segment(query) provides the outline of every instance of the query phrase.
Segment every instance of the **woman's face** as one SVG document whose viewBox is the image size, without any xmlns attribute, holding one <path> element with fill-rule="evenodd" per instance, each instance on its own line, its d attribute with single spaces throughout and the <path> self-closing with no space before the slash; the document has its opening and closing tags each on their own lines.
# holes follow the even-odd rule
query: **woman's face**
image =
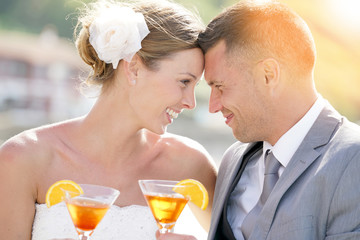
<svg viewBox="0 0 360 240">
<path fill-rule="evenodd" d="M 188 109 L 192 109 L 196 106 L 194 91 L 195 87 L 199 80 L 202 74 L 204 66 L 204 59 L 202 51 L 198 48 L 180 51 L 163 60 L 159 61 L 158 66 L 156 70 L 151 70 L 142 65 L 139 69 L 133 94 L 130 97 L 130 104 L 137 117 L 142 128 L 146 128 L 158 134 L 164 133 L 167 125 L 171 123 L 184 108 Z"/>
</svg>

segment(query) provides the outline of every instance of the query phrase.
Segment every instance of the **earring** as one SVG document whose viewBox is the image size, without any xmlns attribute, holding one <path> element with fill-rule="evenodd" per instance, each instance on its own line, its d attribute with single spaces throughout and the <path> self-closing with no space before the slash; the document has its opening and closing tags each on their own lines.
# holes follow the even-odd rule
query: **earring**
<svg viewBox="0 0 360 240">
<path fill-rule="evenodd" d="M 135 79 L 131 79 L 130 82 L 131 85 L 135 85 L 136 84 L 136 80 Z"/>
</svg>

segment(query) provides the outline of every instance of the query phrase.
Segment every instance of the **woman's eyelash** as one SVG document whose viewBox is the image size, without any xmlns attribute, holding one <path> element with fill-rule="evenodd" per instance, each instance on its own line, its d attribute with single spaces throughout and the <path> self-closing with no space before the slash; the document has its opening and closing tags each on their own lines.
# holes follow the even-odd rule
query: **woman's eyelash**
<svg viewBox="0 0 360 240">
<path fill-rule="evenodd" d="M 190 83 L 190 80 L 186 79 L 185 80 L 181 80 L 181 81 L 184 85 L 188 85 L 186 84 Z"/>
</svg>

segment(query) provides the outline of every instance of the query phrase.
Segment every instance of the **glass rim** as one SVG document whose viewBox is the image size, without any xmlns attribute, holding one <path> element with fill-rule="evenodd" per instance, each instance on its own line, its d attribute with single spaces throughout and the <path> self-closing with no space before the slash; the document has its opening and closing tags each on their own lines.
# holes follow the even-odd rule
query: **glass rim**
<svg viewBox="0 0 360 240">
<path fill-rule="evenodd" d="M 113 192 L 112 195 L 120 195 L 120 191 L 119 190 L 112 187 L 104 186 L 105 185 L 89 184 L 82 183 L 78 184 L 82 189 L 84 192 L 84 193 L 79 195 L 79 196 L 85 194 L 86 194 L 84 187 L 86 188 L 87 187 L 96 188 L 96 187 L 109 190 Z M 60 188 L 62 191 L 72 193 L 78 193 L 71 190 L 68 190 L 61 188 Z"/>
<path fill-rule="evenodd" d="M 92 187 L 96 187 L 105 188 L 111 190 L 117 191 L 120 192 L 119 190 L 112 187 L 101 185 L 93 184 L 82 183 L 78 184 L 80 187 L 87 186 Z"/>
<path fill-rule="evenodd" d="M 175 191 L 174 188 L 182 189 L 186 189 L 192 186 L 186 185 L 176 185 L 181 181 L 171 180 L 163 180 L 149 179 L 147 180 L 138 180 L 140 188 L 143 194 L 152 195 L 157 195 L 160 193 L 159 192 L 166 195 L 167 194 L 179 194 L 179 192 Z"/>
<path fill-rule="evenodd" d="M 143 180 L 138 180 L 138 182 L 140 185 L 143 184 L 151 184 L 164 187 L 173 187 L 177 185 L 180 181 L 174 180 L 170 180 L 152 179 L 145 179 Z M 176 187 L 184 187 L 186 186 L 179 185 Z"/>
</svg>

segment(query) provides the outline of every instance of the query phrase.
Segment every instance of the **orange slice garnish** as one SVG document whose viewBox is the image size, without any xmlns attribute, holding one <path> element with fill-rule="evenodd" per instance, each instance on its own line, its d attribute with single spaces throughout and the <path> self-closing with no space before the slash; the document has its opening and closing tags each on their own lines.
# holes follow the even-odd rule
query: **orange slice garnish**
<svg viewBox="0 0 360 240">
<path fill-rule="evenodd" d="M 176 184 L 176 186 L 172 190 L 186 197 L 189 197 L 191 202 L 193 203 L 203 210 L 207 209 L 209 199 L 207 190 L 206 189 L 202 183 L 196 180 L 192 179 L 185 179 Z M 179 187 L 181 186 L 187 186 L 185 187 Z"/>
<path fill-rule="evenodd" d="M 76 195 L 84 194 L 82 189 L 78 184 L 73 181 L 69 180 L 60 180 L 51 185 L 48 190 L 46 194 L 46 203 L 47 207 L 50 207 L 63 201 L 65 197 L 65 193 L 63 190 L 71 191 L 72 192 Z"/>
</svg>

